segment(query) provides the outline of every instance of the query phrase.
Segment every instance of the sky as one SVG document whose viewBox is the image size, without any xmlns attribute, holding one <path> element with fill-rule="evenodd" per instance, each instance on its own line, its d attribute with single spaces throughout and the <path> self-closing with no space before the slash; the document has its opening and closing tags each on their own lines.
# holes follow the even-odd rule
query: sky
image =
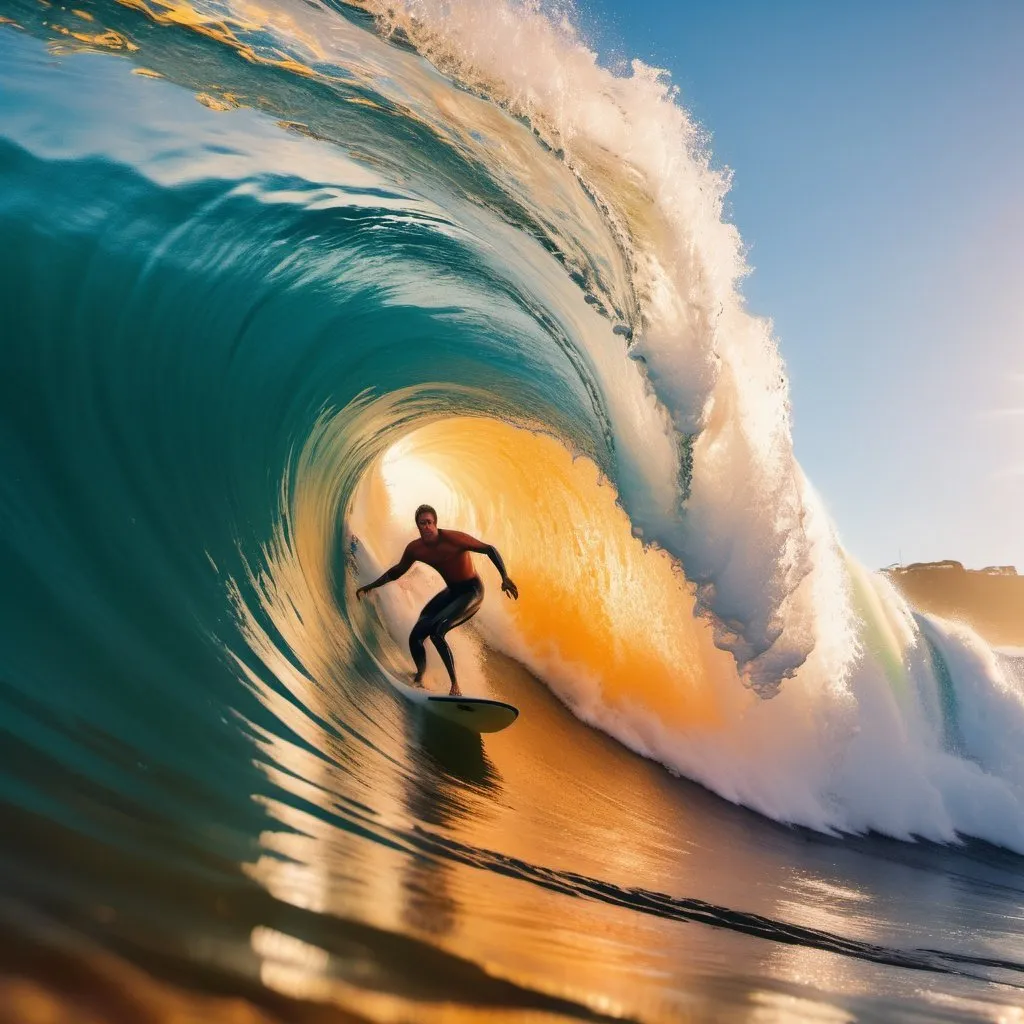
<svg viewBox="0 0 1024 1024">
<path fill-rule="evenodd" d="M 753 271 L 741 286 L 751 312 L 771 318 L 790 378 L 796 455 L 830 510 L 846 548 L 868 567 L 953 558 L 972 568 L 1013 563 L 1024 573 L 1024 3 L 1019 0 L 910 0 L 852 3 L 643 0 L 580 0 L 581 31 L 606 64 L 635 57 L 670 72 L 683 104 L 710 134 L 714 165 L 733 171 L 728 217 L 741 230 Z"/>
</svg>

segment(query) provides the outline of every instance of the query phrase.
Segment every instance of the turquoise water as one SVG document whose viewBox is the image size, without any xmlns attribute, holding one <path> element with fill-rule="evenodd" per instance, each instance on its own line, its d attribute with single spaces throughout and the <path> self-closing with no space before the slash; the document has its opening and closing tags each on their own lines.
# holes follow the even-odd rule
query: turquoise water
<svg viewBox="0 0 1024 1024">
<path fill-rule="evenodd" d="M 147 1000 L 169 1020 L 182 1004 L 207 1020 L 239 997 L 274 1019 L 297 1020 L 315 1004 L 374 1020 L 553 1019 L 994 1019 L 1023 1003 L 1020 720 L 1020 662 L 938 622 L 923 628 L 882 588 L 853 615 L 829 535 L 795 462 L 776 478 L 764 468 L 789 457 L 774 382 L 759 397 L 733 378 L 738 365 L 771 371 L 776 356 L 755 339 L 746 363 L 729 347 L 760 326 L 714 303 L 731 282 L 730 229 L 711 208 L 712 230 L 692 221 L 696 274 L 678 307 L 664 298 L 643 234 L 666 197 L 607 158 L 579 120 L 576 137 L 495 97 L 414 33 L 385 39 L 365 12 L 316 6 L 184 8 L 88 3 L 77 9 L 12 0 L 0 26 L 0 465 L 0 788 L 3 944 L 10 976 L 32 980 L 55 1006 L 93 1002 L 112 1020 L 122 999 Z M 633 532 L 676 557 L 698 616 L 680 624 L 735 674 L 699 677 L 683 705 L 638 676 L 633 703 L 550 653 L 541 627 L 491 616 L 458 653 L 478 687 L 523 708 L 514 728 L 483 740 L 426 721 L 387 686 L 378 663 L 402 667 L 401 608 L 352 605 L 351 589 L 391 542 L 391 508 L 359 491 L 401 442 L 426 426 L 486 419 L 592 462 Z M 457 474 L 467 455 L 455 446 L 447 479 L 471 494 L 463 514 L 527 520 L 537 509 L 509 480 Z M 744 518 L 714 490 L 715 468 L 753 490 Z M 695 189 L 714 184 L 691 139 Z M 734 424 L 762 424 L 767 452 Z M 11 984 L 0 995 L 24 1008 L 27 991 Z M 583 538 L 596 565 L 607 536 Z M 609 649 L 627 642 L 609 619 Z M 665 342 L 670 305 L 680 336 Z M 696 722 L 698 702 L 721 718 Z M 525 439 L 518 462 L 540 457 Z"/>
</svg>

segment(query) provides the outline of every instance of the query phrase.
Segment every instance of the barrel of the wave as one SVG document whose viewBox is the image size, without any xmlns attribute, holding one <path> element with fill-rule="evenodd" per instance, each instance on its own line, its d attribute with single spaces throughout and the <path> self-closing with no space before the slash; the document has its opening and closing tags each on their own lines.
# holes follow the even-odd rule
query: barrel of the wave
<svg viewBox="0 0 1024 1024">
<path fill-rule="evenodd" d="M 475 621 L 485 643 L 522 662 L 571 706 L 592 709 L 601 703 L 613 717 L 618 707 L 642 705 L 667 727 L 712 728 L 722 721 L 715 678 L 735 676 L 731 659 L 714 647 L 707 627 L 693 616 L 693 602 L 677 569 L 665 555 L 647 550 L 632 534 L 628 518 L 617 504 L 615 492 L 590 460 L 575 457 L 558 439 L 489 419 L 454 417 L 418 427 L 392 446 L 362 480 L 353 501 L 352 530 L 386 564 L 386 554 L 400 545 L 415 506 L 427 496 L 438 509 L 440 521 L 494 542 L 505 555 L 521 589 L 521 601 L 486 601 Z M 397 616 L 391 627 L 396 649 L 403 650 L 405 639 Z M 489 587 L 494 574 L 485 563 L 480 570 Z"/>
</svg>

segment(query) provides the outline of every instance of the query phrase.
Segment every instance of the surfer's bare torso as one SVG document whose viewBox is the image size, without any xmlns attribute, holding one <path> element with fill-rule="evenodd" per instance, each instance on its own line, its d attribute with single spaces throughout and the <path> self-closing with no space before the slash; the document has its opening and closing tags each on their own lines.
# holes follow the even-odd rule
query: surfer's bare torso
<svg viewBox="0 0 1024 1024">
<path fill-rule="evenodd" d="M 437 529 L 437 540 L 432 543 L 419 537 L 408 544 L 399 563 L 399 567 L 409 568 L 416 560 L 430 566 L 438 572 L 448 586 L 478 577 L 470 556 L 471 552 L 485 553 L 488 546 L 467 534 L 458 531 Z"/>
</svg>

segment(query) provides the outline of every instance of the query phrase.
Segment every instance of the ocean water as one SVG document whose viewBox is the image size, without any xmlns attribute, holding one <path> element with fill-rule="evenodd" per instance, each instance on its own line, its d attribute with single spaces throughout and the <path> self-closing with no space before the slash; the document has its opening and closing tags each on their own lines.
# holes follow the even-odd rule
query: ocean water
<svg viewBox="0 0 1024 1024">
<path fill-rule="evenodd" d="M 0 10 L 0 914 L 0 1018 L 14 1020 L 1024 1020 L 1024 661 L 1019 650 L 993 650 L 965 626 L 912 612 L 886 582 L 852 559 L 792 452 L 785 368 L 769 324 L 744 309 L 742 239 L 721 214 L 728 183 L 664 76 L 639 64 L 613 75 L 585 47 L 558 9 L 505 3 L 85 2 L 6 0 Z M 481 739 L 424 718 L 388 686 L 384 671 L 408 671 L 405 633 L 439 581 L 422 567 L 359 604 L 354 589 L 397 559 L 420 501 L 500 548 L 523 596 L 507 603 L 485 563 L 485 609 L 453 639 L 464 691 L 514 701 L 523 713 L 511 730 Z"/>
</svg>

